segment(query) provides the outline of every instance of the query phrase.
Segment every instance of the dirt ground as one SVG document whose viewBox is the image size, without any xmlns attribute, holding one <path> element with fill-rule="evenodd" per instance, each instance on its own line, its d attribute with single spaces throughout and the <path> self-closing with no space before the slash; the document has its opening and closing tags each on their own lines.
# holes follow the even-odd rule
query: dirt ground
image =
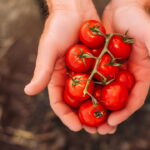
<svg viewBox="0 0 150 150">
<path fill-rule="evenodd" d="M 39 37 L 42 31 L 45 18 L 47 14 L 46 7 L 42 0 L 0 0 L 0 150 L 150 150 L 150 108 L 149 95 L 147 98 L 147 103 L 137 112 L 130 118 L 125 123 L 121 124 L 116 134 L 103 136 L 97 134 L 91 135 L 83 131 L 76 133 L 69 131 L 54 114 L 49 105 L 48 95 L 46 90 L 37 96 L 30 97 L 25 95 L 23 91 L 24 86 L 30 79 L 32 75 L 35 61 Z M 94 0 L 99 13 L 101 14 L 104 7 L 109 0 Z"/>
</svg>

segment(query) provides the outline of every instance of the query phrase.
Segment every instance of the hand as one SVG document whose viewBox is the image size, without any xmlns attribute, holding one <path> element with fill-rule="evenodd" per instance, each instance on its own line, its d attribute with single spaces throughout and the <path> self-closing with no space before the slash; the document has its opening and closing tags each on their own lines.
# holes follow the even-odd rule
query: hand
<svg viewBox="0 0 150 150">
<path fill-rule="evenodd" d="M 109 32 L 114 32 L 125 33 L 128 29 L 129 33 L 129 36 L 134 38 L 135 39 L 135 43 L 133 47 L 133 49 L 129 62 L 129 70 L 134 74 L 136 79 L 136 83 L 131 93 L 130 94 L 129 99 L 127 105 L 124 109 L 117 112 L 113 112 L 109 117 L 108 120 L 108 124 L 112 126 L 116 126 L 127 119 L 144 104 L 144 102 L 148 93 L 150 82 L 150 56 L 149 58 L 150 52 L 150 14 L 148 14 L 150 9 L 150 2 L 146 1 L 138 0 L 112 0 L 105 10 L 103 16 L 103 23 L 108 31 Z"/>
<path fill-rule="evenodd" d="M 56 0 L 52 0 L 50 4 L 53 8 L 50 10 L 51 14 L 47 19 L 43 33 L 41 37 L 38 50 L 38 54 L 36 62 L 36 65 L 33 78 L 29 84 L 25 88 L 25 92 L 29 95 L 33 95 L 41 92 L 48 84 L 48 88 L 50 100 L 50 104 L 52 108 L 56 114 L 61 120 L 64 124 L 74 131 L 78 131 L 84 128 L 87 132 L 92 133 L 96 133 L 97 129 L 84 126 L 82 126 L 76 113 L 74 112 L 64 103 L 62 94 L 64 89 L 64 83 L 66 76 L 66 71 L 64 61 L 64 54 L 67 49 L 78 41 L 78 32 L 80 27 L 82 23 L 86 20 L 92 19 L 99 20 L 97 13 L 93 4 L 91 0 L 69 0 L 68 4 L 66 1 Z M 109 124 L 104 124 L 98 128 L 98 131 L 101 134 L 114 132 L 115 128 L 107 125 Z"/>
</svg>

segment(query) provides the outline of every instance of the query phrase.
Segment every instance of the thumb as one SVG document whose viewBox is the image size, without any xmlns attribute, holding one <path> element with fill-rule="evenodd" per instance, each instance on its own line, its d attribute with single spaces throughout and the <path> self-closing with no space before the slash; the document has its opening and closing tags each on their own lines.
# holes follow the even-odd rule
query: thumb
<svg viewBox="0 0 150 150">
<path fill-rule="evenodd" d="M 54 41 L 51 37 L 50 19 L 49 21 L 48 19 L 45 25 L 44 31 L 41 37 L 39 44 L 37 57 L 36 62 L 36 64 L 33 77 L 31 81 L 28 85 L 26 85 L 24 90 L 27 95 L 34 95 L 40 92 L 46 87 L 50 80 L 56 60 L 58 53 L 55 42 Z"/>
</svg>

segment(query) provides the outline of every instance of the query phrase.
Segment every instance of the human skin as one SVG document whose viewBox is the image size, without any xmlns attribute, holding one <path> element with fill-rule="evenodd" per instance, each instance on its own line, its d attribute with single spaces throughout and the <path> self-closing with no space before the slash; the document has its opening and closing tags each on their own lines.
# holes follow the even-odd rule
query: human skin
<svg viewBox="0 0 150 150">
<path fill-rule="evenodd" d="M 148 0 L 112 0 L 106 8 L 103 14 L 103 23 L 105 26 L 108 32 L 114 32 L 125 33 L 128 29 L 128 35 L 133 38 L 135 39 L 135 41 L 129 62 L 129 69 L 134 75 L 136 79 L 136 83 L 130 94 L 130 96 L 127 105 L 124 109 L 117 112 L 112 112 L 108 119 L 108 124 L 114 126 L 116 126 L 121 123 L 127 119 L 144 104 L 146 97 L 147 96 L 150 84 L 150 1 Z"/>
<path fill-rule="evenodd" d="M 149 88 L 150 79 L 149 75 L 150 71 L 150 63 L 148 49 L 150 50 L 150 29 L 147 27 L 150 26 L 150 20 L 146 11 L 144 4 L 146 4 L 146 1 L 140 2 L 140 0 L 112 0 L 106 9 L 103 16 L 103 22 L 109 32 L 119 32 L 123 33 L 127 30 L 129 30 L 129 35 L 136 39 L 135 44 L 132 52 L 130 64 L 130 69 L 135 75 L 137 82 L 130 96 L 129 101 L 126 108 L 118 112 L 115 112 L 110 115 L 108 122 L 96 128 L 87 127 L 82 125 L 79 120 L 77 115 L 64 103 L 62 94 L 64 89 L 64 84 L 66 77 L 66 72 L 64 60 L 64 55 L 67 49 L 78 41 L 78 32 L 80 27 L 82 23 L 86 20 L 92 19 L 99 20 L 96 10 L 91 0 L 48 0 L 48 3 L 51 14 L 47 19 L 45 25 L 39 44 L 38 52 L 34 74 L 34 75 L 31 81 L 25 88 L 25 93 L 29 95 L 34 95 L 40 92 L 48 85 L 48 89 L 50 100 L 50 104 L 52 108 L 56 114 L 67 127 L 74 131 L 78 131 L 84 128 L 87 132 L 91 133 L 108 134 L 114 133 L 118 124 L 127 119 L 129 116 L 143 105 L 146 96 Z M 133 18 L 137 18 L 133 22 Z"/>
</svg>

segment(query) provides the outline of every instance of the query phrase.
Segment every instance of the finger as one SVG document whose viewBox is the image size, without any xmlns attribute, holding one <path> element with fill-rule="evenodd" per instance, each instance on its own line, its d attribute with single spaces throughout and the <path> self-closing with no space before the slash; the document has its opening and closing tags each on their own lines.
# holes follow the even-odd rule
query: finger
<svg viewBox="0 0 150 150">
<path fill-rule="evenodd" d="M 108 133 L 109 134 L 114 134 L 116 132 L 117 128 L 118 127 L 115 128 Z"/>
<path fill-rule="evenodd" d="M 58 52 L 57 51 L 56 44 L 53 40 L 51 34 L 51 29 L 50 27 L 46 27 L 50 24 L 50 20 L 48 20 L 45 26 L 45 29 L 42 35 L 39 43 L 38 52 L 37 56 L 35 69 L 34 71 L 34 75 L 30 83 L 24 89 L 26 94 L 30 95 L 34 95 L 38 93 L 44 89 L 46 87 L 50 80 L 51 76 L 51 74 L 53 70 L 56 60 Z M 47 28 L 50 28 L 48 32 L 47 29 Z"/>
<path fill-rule="evenodd" d="M 50 104 L 52 108 L 56 114 L 60 119 L 69 129 L 73 131 L 77 131 L 81 130 L 82 126 L 78 117 L 77 114 L 64 103 L 63 98 L 64 85 L 66 72 L 65 69 L 61 69 L 63 70 L 55 70 L 52 76 L 52 78 L 50 84 L 48 86 L 50 100 Z"/>
<path fill-rule="evenodd" d="M 97 133 L 97 129 L 93 127 L 88 127 L 90 126 L 83 125 L 84 130 L 91 134 L 93 134 Z"/>
<path fill-rule="evenodd" d="M 146 39 L 149 40 L 149 36 L 150 30 L 149 25 L 150 27 L 150 19 L 149 14 L 143 9 L 145 8 L 140 6 L 142 5 L 137 5 L 139 4 L 135 5 L 134 5 L 129 8 L 130 7 L 124 7 L 115 9 L 115 12 L 111 18 L 113 18 L 112 24 L 112 28 L 113 26 L 115 32 L 124 33 L 128 30 L 128 35 L 134 38 L 135 38 L 135 41 L 139 41 L 143 44 L 145 43 Z M 139 19 L 135 19 L 133 22 L 133 18 L 137 18 Z"/>
<path fill-rule="evenodd" d="M 130 116 L 136 111 L 143 105 L 147 95 L 148 94 L 149 84 L 146 83 L 142 81 L 138 81 L 130 94 L 127 105 L 123 110 L 118 111 L 111 113 L 108 119 L 108 124 L 112 126 L 115 126 L 119 124 L 129 118 L 129 116 Z"/>
<path fill-rule="evenodd" d="M 105 123 L 103 124 L 97 128 L 98 133 L 102 135 L 105 135 L 110 133 L 115 130 L 116 130 L 117 127 L 115 126 L 110 126 L 109 124 Z"/>
<path fill-rule="evenodd" d="M 106 6 L 105 10 L 102 16 L 102 22 L 105 27 L 107 31 L 107 33 L 113 33 L 114 32 L 112 26 L 112 16 L 111 7 L 110 9 L 111 5 L 107 5 L 109 6 Z"/>
</svg>

